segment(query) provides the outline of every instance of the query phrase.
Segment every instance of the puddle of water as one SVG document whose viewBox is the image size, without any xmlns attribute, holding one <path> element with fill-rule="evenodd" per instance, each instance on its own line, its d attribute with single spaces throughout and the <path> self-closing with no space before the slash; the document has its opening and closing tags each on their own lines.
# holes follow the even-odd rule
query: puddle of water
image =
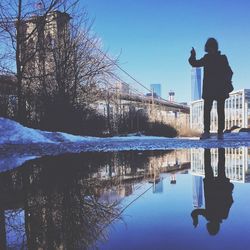
<svg viewBox="0 0 250 250">
<path fill-rule="evenodd" d="M 40 159 L 30 161 L 15 169 L 0 174 L 0 242 L 1 248 L 26 249 L 91 249 L 96 247 L 100 249 L 230 249 L 248 249 L 248 236 L 250 232 L 250 217 L 248 216 L 250 205 L 248 196 L 250 191 L 250 149 L 241 146 L 241 148 L 211 149 L 193 149 L 158 151 L 129 151 L 123 152 L 68 154 L 54 157 L 44 157 Z"/>
</svg>

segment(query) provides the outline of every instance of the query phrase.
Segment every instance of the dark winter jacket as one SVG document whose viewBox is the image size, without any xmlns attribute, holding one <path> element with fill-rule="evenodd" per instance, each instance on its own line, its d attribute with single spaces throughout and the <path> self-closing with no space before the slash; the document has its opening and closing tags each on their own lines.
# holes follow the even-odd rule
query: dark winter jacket
<svg viewBox="0 0 250 250">
<path fill-rule="evenodd" d="M 196 61 L 196 57 L 191 55 L 189 59 L 189 63 L 194 67 L 204 67 L 203 87 L 202 96 L 203 99 L 212 99 L 214 100 L 225 99 L 229 97 L 229 90 L 228 90 L 231 79 L 229 76 L 230 79 L 226 80 L 228 73 L 228 69 L 232 76 L 233 72 L 232 72 L 230 67 L 226 56 L 220 54 L 220 51 L 215 54 L 206 54 L 200 59 Z"/>
</svg>

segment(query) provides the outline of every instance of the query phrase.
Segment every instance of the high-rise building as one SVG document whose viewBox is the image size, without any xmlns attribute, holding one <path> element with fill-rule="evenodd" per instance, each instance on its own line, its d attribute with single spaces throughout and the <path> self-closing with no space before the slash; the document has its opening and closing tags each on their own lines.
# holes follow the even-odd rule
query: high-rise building
<svg viewBox="0 0 250 250">
<path fill-rule="evenodd" d="M 192 68 L 191 75 L 191 100 L 193 101 L 200 100 L 201 98 L 201 81 L 201 68 Z"/>
<path fill-rule="evenodd" d="M 161 84 L 150 84 L 150 89 L 158 96 L 156 97 L 161 97 Z"/>
</svg>

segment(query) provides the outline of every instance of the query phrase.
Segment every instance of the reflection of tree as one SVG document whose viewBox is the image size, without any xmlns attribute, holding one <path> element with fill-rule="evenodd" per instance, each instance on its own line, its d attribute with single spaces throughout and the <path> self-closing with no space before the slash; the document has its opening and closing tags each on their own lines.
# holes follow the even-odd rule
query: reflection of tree
<svg viewBox="0 0 250 250">
<path fill-rule="evenodd" d="M 1 208 L 0 213 L 0 245 L 4 248 L 6 248 L 6 230 L 4 221 L 5 221 L 4 211 Z"/>
<path fill-rule="evenodd" d="M 8 242 L 8 249 L 25 249 L 26 245 L 25 231 L 24 227 L 23 214 L 23 210 L 21 209 L 15 209 L 13 210 L 9 210 L 4 212 L 5 226 L 4 222 L 2 225 L 6 227 L 5 228 L 5 234 L 1 235 L 3 236 L 8 235 L 8 236 L 7 240 L 4 236 L 3 240 L 3 244 L 0 244 L 3 247 L 0 249 L 5 249 L 6 247 L 6 242 Z"/>
<path fill-rule="evenodd" d="M 47 190 L 38 196 L 32 197 L 29 201 L 31 205 L 26 210 L 27 235 L 29 247 L 31 249 L 42 247 L 46 249 L 54 249 L 62 246 L 67 249 L 84 249 L 91 245 L 99 238 L 105 238 L 104 232 L 101 229 L 112 220 L 113 217 L 117 216 L 118 210 L 115 203 L 107 204 L 99 202 L 94 193 L 98 183 L 90 183 L 86 180 L 82 181 L 78 180 L 70 183 L 65 183 L 60 187 L 57 186 L 55 190 Z"/>
<path fill-rule="evenodd" d="M 12 215 L 20 213 L 20 208 L 24 215 L 24 223 L 13 229 L 21 234 L 25 241 L 28 249 L 86 249 L 94 245 L 97 240 L 105 240 L 107 237 L 107 226 L 115 219 L 120 217 L 120 208 L 118 199 L 104 199 L 103 196 L 106 191 L 114 187 L 118 190 L 121 186 L 130 185 L 131 188 L 125 190 L 125 196 L 132 192 L 132 182 L 124 179 L 125 182 L 121 182 L 123 175 L 136 176 L 142 169 L 147 170 L 150 160 L 154 154 L 157 159 L 170 152 L 160 151 L 158 152 L 131 152 L 109 153 L 93 153 L 71 154 L 54 157 L 46 157 L 28 162 L 18 169 L 0 174 L 0 200 L 1 208 L 0 221 L 4 222 L 4 215 L 2 211 L 11 210 Z M 0 238 L 2 244 L 5 240 L 5 229 L 13 225 L 13 221 L 9 214 L 5 214 L 6 225 L 0 223 L 1 238 Z M 99 174 L 103 169 L 107 169 L 107 175 L 104 179 Z M 116 176 L 111 173 L 116 172 Z"/>
<path fill-rule="evenodd" d="M 25 215 L 25 224 L 14 230 L 19 231 L 25 227 L 28 249 L 55 249 L 59 248 L 68 249 L 84 249 L 90 246 L 98 239 L 105 239 L 105 227 L 113 218 L 117 217 L 119 210 L 117 202 L 108 203 L 98 200 L 98 191 L 101 187 L 99 182 L 88 178 L 88 171 L 82 163 L 81 158 L 75 159 L 71 157 L 56 157 L 54 158 L 48 158 L 28 163 L 18 171 L 1 174 L 0 179 L 7 177 L 9 181 L 4 183 L 5 187 L 1 186 L 1 203 L 4 203 L 2 191 L 10 189 L 13 194 L 14 190 L 23 196 L 22 205 Z M 14 204 L 15 200 L 11 204 L 10 199 L 7 202 L 8 209 L 15 208 L 17 204 Z M 6 216 L 6 222 L 11 225 L 11 214 Z M 10 225 L 6 225 L 0 233 L 4 233 L 4 229 Z M 15 185 L 18 181 L 22 185 Z M 12 214 L 16 212 L 12 209 Z M 3 242 L 6 239 L 2 237 Z M 74 165 L 69 164 L 70 162 Z"/>
</svg>

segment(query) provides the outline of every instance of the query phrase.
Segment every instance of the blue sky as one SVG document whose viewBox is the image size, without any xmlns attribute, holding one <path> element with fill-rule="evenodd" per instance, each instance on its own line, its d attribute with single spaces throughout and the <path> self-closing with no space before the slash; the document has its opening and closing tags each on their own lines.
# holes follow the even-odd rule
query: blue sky
<svg viewBox="0 0 250 250">
<path fill-rule="evenodd" d="M 208 1 L 196 0 L 85 0 L 80 3 L 86 7 L 90 18 L 95 18 L 93 29 L 102 40 L 104 49 L 108 49 L 110 55 L 115 57 L 121 53 L 119 59 L 120 65 L 138 80 L 147 86 L 151 83 L 162 83 L 163 98 L 167 98 L 167 93 L 171 90 L 176 91 L 176 101 L 190 101 L 191 92 L 190 88 L 191 84 L 191 67 L 187 61 L 192 46 L 196 48 L 198 58 L 204 55 L 203 47 L 208 37 L 214 37 L 218 40 L 221 52 L 227 55 L 230 64 L 234 72 L 233 80 L 235 89 L 246 88 L 250 88 L 250 1 L 244 0 L 231 1 L 221 0 L 212 0 Z M 132 82 L 133 81 L 124 77 L 124 80 Z"/>
</svg>

